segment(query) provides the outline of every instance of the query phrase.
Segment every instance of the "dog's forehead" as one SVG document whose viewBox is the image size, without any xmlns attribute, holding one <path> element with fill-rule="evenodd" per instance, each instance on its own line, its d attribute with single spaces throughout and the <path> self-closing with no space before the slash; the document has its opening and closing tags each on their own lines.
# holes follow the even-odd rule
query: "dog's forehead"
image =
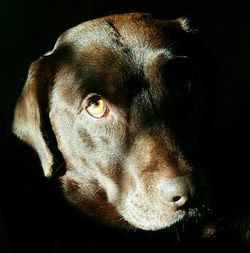
<svg viewBox="0 0 250 253">
<path fill-rule="evenodd" d="M 99 44 L 103 47 L 114 49 L 120 48 L 123 46 L 133 49 L 134 48 L 146 47 L 151 48 L 164 48 L 171 44 L 174 40 L 179 39 L 180 34 L 188 32 L 187 20 L 182 18 L 171 20 L 164 20 L 154 19 L 150 14 L 136 13 L 130 13 L 128 14 L 113 15 L 84 22 L 68 30 L 60 36 L 55 46 L 55 49 L 65 44 L 69 45 L 79 52 L 94 44 Z"/>
<path fill-rule="evenodd" d="M 62 70 L 58 76 L 63 76 L 63 82 L 59 82 L 58 78 L 55 79 L 61 84 L 70 79 L 72 83 L 68 86 L 79 84 L 84 92 L 84 95 L 91 92 L 98 93 L 114 98 L 124 94 L 124 87 L 138 90 L 138 88 L 145 84 L 152 95 L 160 96 L 165 88 L 159 74 L 161 64 L 167 61 L 171 56 L 171 46 L 174 41 L 180 39 L 182 35 L 187 33 L 187 27 L 185 27 L 185 20 L 180 19 L 171 21 L 167 20 L 159 20 L 153 19 L 149 14 L 125 14 L 123 15 L 114 15 L 85 22 L 66 31 L 58 40 L 55 47 L 54 52 L 61 52 L 63 56 L 62 65 Z"/>
</svg>

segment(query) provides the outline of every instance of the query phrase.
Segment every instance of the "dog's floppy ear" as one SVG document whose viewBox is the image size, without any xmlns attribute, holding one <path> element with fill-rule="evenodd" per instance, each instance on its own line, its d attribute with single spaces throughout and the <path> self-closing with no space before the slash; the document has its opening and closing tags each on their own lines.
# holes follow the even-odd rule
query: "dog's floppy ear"
<svg viewBox="0 0 250 253">
<path fill-rule="evenodd" d="M 45 176 L 50 176 L 52 173 L 53 157 L 45 140 L 45 133 L 43 133 L 43 126 L 42 128 L 43 121 L 42 112 L 42 108 L 46 110 L 48 106 L 47 100 L 48 102 L 49 78 L 49 74 L 46 68 L 48 68 L 43 63 L 43 59 L 39 59 L 33 63 L 30 67 L 28 77 L 22 92 L 17 102 L 14 115 L 13 132 L 23 141 L 32 147 L 37 153 L 40 159 L 43 170 Z"/>
</svg>

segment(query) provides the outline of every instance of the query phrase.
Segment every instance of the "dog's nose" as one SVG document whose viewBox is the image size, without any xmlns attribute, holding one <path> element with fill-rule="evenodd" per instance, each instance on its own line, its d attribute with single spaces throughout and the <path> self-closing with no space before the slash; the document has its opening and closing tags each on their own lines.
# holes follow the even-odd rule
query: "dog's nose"
<svg viewBox="0 0 250 253">
<path fill-rule="evenodd" d="M 176 178 L 161 179 L 157 186 L 159 193 L 160 197 L 163 201 L 167 203 L 171 203 L 175 208 L 180 208 L 184 206 L 191 198 L 194 194 L 195 188 L 191 178 L 189 175 L 185 175 L 187 176 L 174 177 Z"/>
</svg>

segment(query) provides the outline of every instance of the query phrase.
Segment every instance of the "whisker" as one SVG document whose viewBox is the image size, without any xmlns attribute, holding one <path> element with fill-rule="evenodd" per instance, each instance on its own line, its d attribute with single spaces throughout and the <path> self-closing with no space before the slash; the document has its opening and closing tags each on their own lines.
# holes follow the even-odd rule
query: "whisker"
<svg viewBox="0 0 250 253">
<path fill-rule="evenodd" d="M 62 162 L 57 168 L 53 170 L 53 172 L 51 176 L 49 176 L 49 180 L 50 179 L 55 176 L 58 171 L 65 165 L 65 162 Z"/>
<path fill-rule="evenodd" d="M 97 188 L 97 190 L 92 193 L 90 197 L 91 198 L 93 199 L 94 197 L 98 192 L 99 190 L 100 192 L 101 188 L 102 187 Z"/>
</svg>

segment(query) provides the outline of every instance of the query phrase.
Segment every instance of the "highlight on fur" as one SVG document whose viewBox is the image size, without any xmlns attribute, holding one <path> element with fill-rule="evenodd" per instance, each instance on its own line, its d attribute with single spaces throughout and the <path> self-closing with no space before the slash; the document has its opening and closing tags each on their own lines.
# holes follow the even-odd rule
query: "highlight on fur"
<svg viewBox="0 0 250 253">
<path fill-rule="evenodd" d="M 66 166 L 66 172 L 60 179 L 66 199 L 84 213 L 110 225 L 153 231 L 175 226 L 184 222 L 197 223 L 207 214 L 209 205 L 209 185 L 207 179 L 208 174 L 206 165 L 201 154 L 205 135 L 203 132 L 207 93 L 206 83 L 202 74 L 201 54 L 193 36 L 195 32 L 189 25 L 186 18 L 171 20 L 159 20 L 146 13 L 131 13 L 109 16 L 85 22 L 68 30 L 59 37 L 53 50 L 47 53 L 31 64 L 26 83 L 16 105 L 13 127 L 14 133 L 36 151 L 40 159 L 45 176 L 51 176 L 59 152 Z M 226 222 L 216 219 L 199 228 L 199 237 L 214 237 L 224 230 Z M 236 228 L 235 222 L 230 227 L 231 231 L 240 230 L 244 241 L 249 241 L 249 228 L 244 227 L 250 222 L 241 222 L 240 228 Z"/>
</svg>

